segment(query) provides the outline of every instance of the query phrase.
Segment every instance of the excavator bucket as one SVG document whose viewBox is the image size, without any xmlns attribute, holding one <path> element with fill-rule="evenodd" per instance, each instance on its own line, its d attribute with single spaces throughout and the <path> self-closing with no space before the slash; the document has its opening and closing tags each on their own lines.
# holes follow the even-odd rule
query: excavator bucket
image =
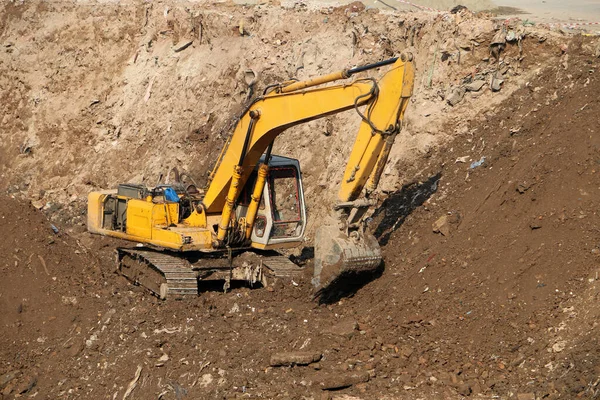
<svg viewBox="0 0 600 400">
<path fill-rule="evenodd" d="M 334 282 L 341 277 L 364 272 L 376 272 L 382 260 L 381 250 L 376 238 L 372 234 L 355 232 L 349 237 L 335 226 L 325 225 L 317 229 L 315 236 L 314 249 L 315 253 L 314 262 L 314 273 L 312 281 L 317 296 L 324 291 Z"/>
</svg>

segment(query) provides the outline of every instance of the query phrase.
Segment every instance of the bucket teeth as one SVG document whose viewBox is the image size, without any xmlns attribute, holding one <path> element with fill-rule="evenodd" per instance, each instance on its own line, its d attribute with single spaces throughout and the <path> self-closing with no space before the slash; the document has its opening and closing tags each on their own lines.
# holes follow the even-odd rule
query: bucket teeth
<svg viewBox="0 0 600 400">
<path fill-rule="evenodd" d="M 317 294 L 341 276 L 353 273 L 368 272 L 373 272 L 380 266 L 382 259 L 381 250 L 375 237 L 367 233 L 362 233 L 353 238 L 347 237 L 335 227 L 323 226 L 317 230 L 315 237 L 315 252 L 314 273 L 312 282 Z"/>
</svg>

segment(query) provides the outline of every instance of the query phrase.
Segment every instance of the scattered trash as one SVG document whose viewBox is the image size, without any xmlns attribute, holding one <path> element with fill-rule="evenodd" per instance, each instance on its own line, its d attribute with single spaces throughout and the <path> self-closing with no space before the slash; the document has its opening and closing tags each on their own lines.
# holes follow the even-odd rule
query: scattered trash
<svg viewBox="0 0 600 400">
<path fill-rule="evenodd" d="M 479 161 L 475 161 L 470 164 L 470 169 L 474 169 L 479 167 L 485 162 L 486 158 L 484 155 Z"/>
<path fill-rule="evenodd" d="M 57 234 L 59 233 L 59 230 L 55 225 L 51 224 L 51 228 L 54 233 Z"/>
<path fill-rule="evenodd" d="M 506 46 L 506 32 L 505 28 L 501 28 L 496 34 L 493 38 L 490 45 L 490 55 L 498 61 L 501 53 Z"/>
<path fill-rule="evenodd" d="M 455 162 L 456 163 L 466 163 L 468 161 L 469 157 L 470 156 L 461 156 L 463 157 L 458 157 Z"/>
</svg>

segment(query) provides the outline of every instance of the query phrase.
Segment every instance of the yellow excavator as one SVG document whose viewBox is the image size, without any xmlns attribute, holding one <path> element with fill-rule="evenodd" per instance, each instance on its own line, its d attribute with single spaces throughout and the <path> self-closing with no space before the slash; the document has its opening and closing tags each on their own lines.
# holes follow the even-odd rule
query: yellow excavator
<svg viewBox="0 0 600 400">
<path fill-rule="evenodd" d="M 414 69 L 411 53 L 403 53 L 400 57 L 337 72 L 304 81 L 289 81 L 269 86 L 242 113 L 233 132 L 218 158 L 204 190 L 200 190 L 188 176 L 186 184 L 176 169 L 172 170 L 172 182 L 150 187 L 139 184 L 120 184 L 117 189 L 93 192 L 88 195 L 88 231 L 139 243 L 134 247 L 117 249 L 118 271 L 136 284 L 144 286 L 160 298 L 199 293 L 199 282 L 206 280 L 225 280 L 225 291 L 234 280 L 265 283 L 268 276 L 294 276 L 302 269 L 276 250 L 303 245 L 307 219 L 300 167 L 298 160 L 271 154 L 274 140 L 288 128 L 353 108 L 362 120 L 332 213 L 332 223 L 323 223 L 315 232 L 313 285 L 318 294 L 340 277 L 377 269 L 382 261 L 381 250 L 375 237 L 367 231 L 365 219 L 375 203 L 369 196 L 376 188 L 388 159 L 395 138 L 401 130 L 404 114 L 413 89 Z M 359 77 L 349 81 L 355 74 L 391 65 L 381 78 Z"/>
</svg>

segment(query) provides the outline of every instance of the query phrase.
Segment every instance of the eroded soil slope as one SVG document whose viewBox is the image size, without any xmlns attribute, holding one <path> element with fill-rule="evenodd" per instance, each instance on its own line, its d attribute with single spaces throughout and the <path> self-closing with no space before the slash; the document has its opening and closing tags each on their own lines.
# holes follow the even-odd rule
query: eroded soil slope
<svg viewBox="0 0 600 400">
<path fill-rule="evenodd" d="M 86 194 L 93 190 L 111 188 L 124 181 L 153 185 L 174 166 L 189 173 L 202 187 L 240 111 L 251 98 L 261 94 L 268 85 L 292 79 L 307 79 L 350 67 L 380 61 L 410 50 L 414 55 L 417 69 L 414 98 L 407 112 L 407 120 L 380 186 L 392 191 L 413 178 L 413 174 L 399 175 L 393 171 L 403 170 L 440 143 L 452 138 L 455 132 L 439 129 L 447 119 L 463 120 L 493 107 L 527 80 L 529 75 L 557 51 L 562 35 L 516 24 L 511 26 L 465 11 L 456 14 L 414 13 L 387 13 L 356 3 L 346 6 L 310 10 L 300 3 L 291 8 L 262 5 L 244 7 L 231 4 L 206 4 L 195 2 L 80 2 L 76 3 L 52 2 L 5 2 L 0 5 L 0 187 L 38 201 L 38 206 L 53 210 L 52 218 L 69 216 L 74 224 L 83 224 Z M 352 110 L 291 129 L 275 140 L 275 153 L 300 159 L 303 168 L 309 212 L 314 216 L 308 228 L 311 235 L 314 221 L 323 216 L 334 199 L 361 118 Z M 464 100 L 453 107 L 447 101 L 460 85 L 473 81 L 484 81 L 477 91 L 465 94 Z M 490 54 L 490 43 L 502 31 L 513 39 L 505 44 L 499 64 Z M 501 91 L 490 90 L 492 74 L 502 81 Z M 379 78 L 382 71 L 371 71 L 361 75 Z"/>
</svg>

